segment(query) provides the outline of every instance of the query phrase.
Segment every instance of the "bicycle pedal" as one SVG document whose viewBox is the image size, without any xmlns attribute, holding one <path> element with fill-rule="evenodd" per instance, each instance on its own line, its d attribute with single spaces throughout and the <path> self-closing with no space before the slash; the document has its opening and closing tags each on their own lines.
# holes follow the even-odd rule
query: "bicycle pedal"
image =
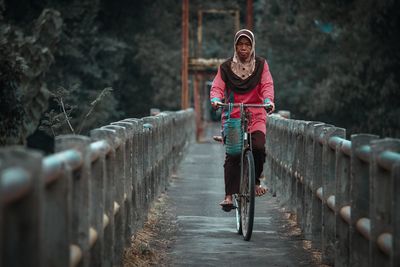
<svg viewBox="0 0 400 267">
<path fill-rule="evenodd" d="M 226 212 L 230 212 L 232 210 L 238 208 L 236 206 L 232 205 L 224 205 L 226 206 L 222 206 L 222 210 Z"/>
</svg>

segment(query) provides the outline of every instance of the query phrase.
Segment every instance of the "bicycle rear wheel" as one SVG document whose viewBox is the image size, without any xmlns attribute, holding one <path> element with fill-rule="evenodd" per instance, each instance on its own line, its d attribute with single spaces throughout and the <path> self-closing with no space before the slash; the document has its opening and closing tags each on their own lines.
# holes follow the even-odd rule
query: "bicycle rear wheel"
<svg viewBox="0 0 400 267">
<path fill-rule="evenodd" d="M 254 217 L 255 203 L 255 172 L 254 159 L 251 151 L 247 150 L 243 156 L 241 172 L 240 197 L 240 213 L 242 233 L 245 241 L 249 241 L 251 237 L 253 228 Z"/>
</svg>

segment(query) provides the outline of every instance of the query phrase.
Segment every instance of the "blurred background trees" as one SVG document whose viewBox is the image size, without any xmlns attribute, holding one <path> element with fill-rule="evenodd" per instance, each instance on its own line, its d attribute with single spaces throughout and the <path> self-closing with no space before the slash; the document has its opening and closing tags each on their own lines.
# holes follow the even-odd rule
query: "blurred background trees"
<svg viewBox="0 0 400 267">
<path fill-rule="evenodd" d="M 127 117 L 140 117 L 148 114 L 151 107 L 157 107 L 163 110 L 175 110 L 180 108 L 181 28 L 181 1 L 97 0 L 40 0 L 36 1 L 16 0 L 0 0 L 0 144 L 24 144 L 32 137 L 32 143 L 37 143 L 33 136 L 50 136 L 73 131 L 82 133 L 115 120 Z M 309 120 L 319 120 L 348 129 L 348 133 L 365 132 L 400 138 L 400 92 L 399 88 L 400 70 L 400 13 L 399 2 L 388 0 L 379 1 L 369 0 L 302 1 L 288 0 L 254 0 L 254 28 L 257 54 L 267 58 L 275 83 L 277 109 L 291 110 L 293 118 Z M 203 56 L 226 58 L 233 54 L 233 18 L 208 15 L 204 22 Z M 210 1 L 190 0 L 190 27 L 191 49 L 194 48 L 197 13 L 198 8 L 241 9 L 241 25 L 244 25 L 246 1 Z M 63 100 L 64 108 L 59 102 Z"/>
<path fill-rule="evenodd" d="M 350 1 L 339 0 L 333 1 L 287 1 L 274 0 L 270 1 L 256 1 L 255 9 L 256 33 L 259 37 L 258 48 L 269 60 L 276 87 L 278 108 L 290 110 L 295 118 L 327 122 L 348 129 L 348 133 L 363 132 L 373 133 L 384 136 L 400 137 L 400 49 L 400 4 L 395 1 L 354 0 Z"/>
</svg>

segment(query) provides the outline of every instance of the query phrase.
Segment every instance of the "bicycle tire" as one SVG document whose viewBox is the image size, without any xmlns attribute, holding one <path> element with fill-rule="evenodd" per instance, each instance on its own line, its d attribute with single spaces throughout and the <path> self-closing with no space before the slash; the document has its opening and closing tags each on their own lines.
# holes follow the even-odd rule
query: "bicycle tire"
<svg viewBox="0 0 400 267">
<path fill-rule="evenodd" d="M 240 212 L 242 233 L 244 240 L 249 241 L 251 238 L 253 227 L 254 220 L 255 202 L 255 172 L 254 159 L 251 150 L 247 150 L 244 154 L 242 160 L 241 176 L 240 193 Z"/>
<path fill-rule="evenodd" d="M 238 234 L 241 235 L 242 235 L 242 231 L 240 207 L 240 202 L 239 197 L 236 193 L 233 198 L 235 207 L 236 207 L 235 211 L 236 221 L 236 229 Z"/>
</svg>

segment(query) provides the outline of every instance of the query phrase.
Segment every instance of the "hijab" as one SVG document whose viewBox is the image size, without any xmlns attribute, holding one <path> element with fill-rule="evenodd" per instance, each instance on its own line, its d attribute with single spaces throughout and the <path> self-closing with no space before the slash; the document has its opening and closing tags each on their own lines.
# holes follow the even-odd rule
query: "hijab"
<svg viewBox="0 0 400 267">
<path fill-rule="evenodd" d="M 227 88 L 237 93 L 245 93 L 250 91 L 255 88 L 261 79 L 261 75 L 263 70 L 265 59 L 255 56 L 255 40 L 254 35 L 251 31 L 246 29 L 242 29 L 235 34 L 234 43 L 234 53 L 233 57 L 221 64 L 221 76 L 226 85 Z M 252 46 L 249 59 L 244 62 L 240 60 L 236 52 L 236 45 L 240 37 L 244 36 L 250 40 Z"/>
<path fill-rule="evenodd" d="M 252 32 L 246 29 L 242 29 L 235 34 L 234 43 L 234 55 L 231 64 L 231 68 L 233 72 L 234 73 L 243 80 L 248 77 L 253 73 L 255 66 L 255 43 L 254 36 Z M 242 62 L 238 56 L 236 51 L 236 47 L 238 40 L 239 42 L 240 37 L 245 37 L 250 41 L 251 45 L 251 50 L 249 58 L 246 61 Z"/>
</svg>

